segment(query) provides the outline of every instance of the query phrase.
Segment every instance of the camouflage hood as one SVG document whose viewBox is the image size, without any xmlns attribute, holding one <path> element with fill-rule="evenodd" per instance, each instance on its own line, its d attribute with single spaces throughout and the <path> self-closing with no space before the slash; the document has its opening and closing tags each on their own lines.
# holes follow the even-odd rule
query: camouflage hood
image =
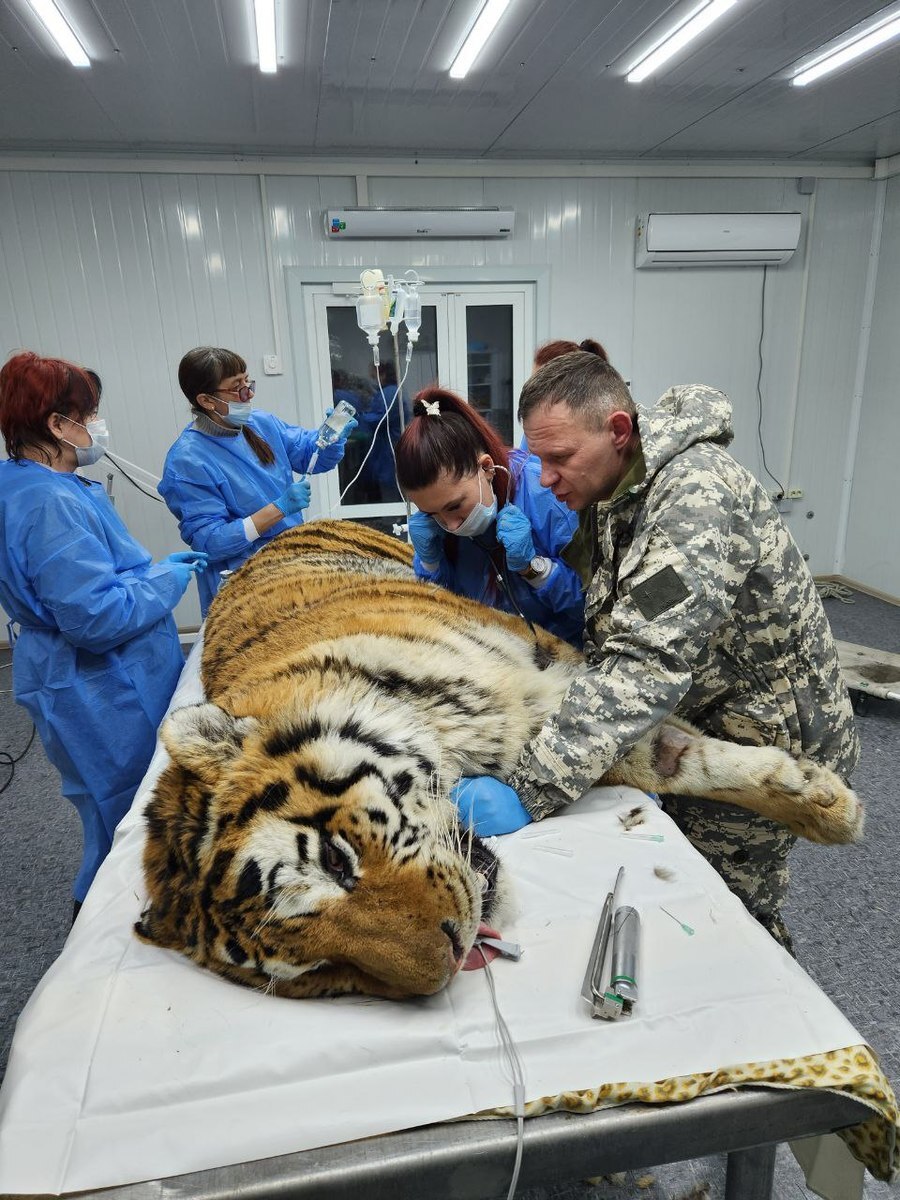
<svg viewBox="0 0 900 1200">
<path fill-rule="evenodd" d="M 645 487 L 666 463 L 693 445 L 703 442 L 712 442 L 725 447 L 733 440 L 732 407 L 729 400 L 722 392 L 705 385 L 677 385 L 667 390 L 653 408 L 638 408 L 638 425 L 646 470 Z"/>
</svg>

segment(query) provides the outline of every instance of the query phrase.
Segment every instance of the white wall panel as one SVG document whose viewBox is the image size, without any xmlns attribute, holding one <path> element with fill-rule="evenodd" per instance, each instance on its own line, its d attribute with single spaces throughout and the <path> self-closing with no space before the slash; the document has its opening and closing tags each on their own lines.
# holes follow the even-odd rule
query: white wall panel
<svg viewBox="0 0 900 1200">
<path fill-rule="evenodd" d="M 353 177 L 276 175 L 266 178 L 268 212 L 263 212 L 259 179 L 252 174 L 184 174 L 0 171 L 0 352 L 26 347 L 93 365 L 104 378 L 104 411 L 110 422 L 114 449 L 158 475 L 167 449 L 189 416 L 174 375 L 182 353 L 200 343 L 227 345 L 243 354 L 259 383 L 258 403 L 292 421 L 304 407 L 312 381 L 302 313 L 287 311 L 285 268 L 419 269 L 482 268 L 487 282 L 493 269 L 544 270 L 535 338 L 593 336 L 602 341 L 644 405 L 673 383 L 703 381 L 726 389 L 735 404 L 736 456 L 763 478 L 757 439 L 757 357 L 762 269 L 635 272 L 633 264 L 634 217 L 646 210 L 809 208 L 792 180 L 725 178 L 369 178 L 369 203 L 387 205 L 496 205 L 516 208 L 515 237 L 497 241 L 335 242 L 324 238 L 324 208 L 357 202 Z M 830 571 L 835 558 L 841 465 L 855 362 L 871 222 L 873 184 L 855 180 L 819 180 L 811 241 L 785 267 L 768 271 L 762 384 L 763 432 L 770 469 L 807 495 L 787 519 L 816 571 Z M 877 304 L 883 320 L 873 338 L 870 392 L 875 413 L 862 432 L 879 449 L 887 420 L 900 421 L 889 380 L 896 377 L 896 339 L 889 319 L 900 303 L 896 249 L 900 202 L 895 180 Z M 131 530 L 158 557 L 178 547 L 177 529 L 166 509 L 142 497 L 117 476 L 116 501 Z M 275 346 L 265 247 L 268 221 L 283 374 L 265 377 L 261 361 Z M 860 490 L 860 512 L 887 512 L 887 466 Z M 872 537 L 872 550 L 848 557 L 847 570 L 866 583 L 869 572 L 886 577 Z M 196 624 L 199 612 L 193 596 L 177 610 L 181 625 Z M 800 309 L 808 270 L 805 321 Z"/>
<path fill-rule="evenodd" d="M 896 518 L 898 506 L 898 461 L 900 454 L 900 175 L 888 181 L 868 360 L 844 560 L 844 574 L 895 597 L 900 597 L 900 523 Z"/>
</svg>

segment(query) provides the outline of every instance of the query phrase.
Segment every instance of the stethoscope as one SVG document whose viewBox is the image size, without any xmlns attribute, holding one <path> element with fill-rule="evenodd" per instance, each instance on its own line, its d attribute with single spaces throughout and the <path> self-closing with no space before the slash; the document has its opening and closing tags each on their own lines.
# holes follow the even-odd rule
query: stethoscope
<svg viewBox="0 0 900 1200">
<path fill-rule="evenodd" d="M 496 534 L 496 517 L 484 534 L 476 535 L 470 539 L 484 554 L 490 568 L 494 570 L 496 579 L 515 611 L 528 626 L 537 641 L 537 634 L 534 624 L 523 612 L 514 594 L 508 574 L 508 569 L 504 558 L 502 564 L 498 564 L 492 554 L 501 546 Z M 489 536 L 492 541 L 488 541 Z"/>
</svg>

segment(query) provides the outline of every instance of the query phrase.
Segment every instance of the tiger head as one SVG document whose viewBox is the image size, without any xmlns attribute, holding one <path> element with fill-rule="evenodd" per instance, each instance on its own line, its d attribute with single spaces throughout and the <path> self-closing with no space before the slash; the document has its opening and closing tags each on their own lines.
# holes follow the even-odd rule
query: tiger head
<svg viewBox="0 0 900 1200">
<path fill-rule="evenodd" d="M 147 836 L 144 865 L 150 901 L 135 929 L 141 939 L 176 950 L 232 980 L 292 997 L 357 992 L 395 998 L 436 993 L 454 977 L 472 946 L 480 923 L 493 915 L 498 891 L 498 860 L 479 839 L 459 829 L 455 811 L 439 783 L 439 755 L 421 731 L 370 718 L 364 726 L 344 709 L 281 713 L 275 719 L 236 717 L 212 703 L 176 710 L 163 725 L 162 738 L 171 757 L 146 812 Z"/>
</svg>

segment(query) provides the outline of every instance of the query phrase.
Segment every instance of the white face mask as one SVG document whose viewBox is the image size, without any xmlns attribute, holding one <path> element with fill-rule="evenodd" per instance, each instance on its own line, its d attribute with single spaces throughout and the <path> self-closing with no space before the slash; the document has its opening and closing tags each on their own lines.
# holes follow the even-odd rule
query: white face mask
<svg viewBox="0 0 900 1200">
<path fill-rule="evenodd" d="M 76 461 L 78 466 L 89 466 L 99 461 L 109 447 L 110 438 L 108 428 L 104 419 L 94 419 L 83 425 L 71 418 L 66 418 L 87 431 L 91 439 L 91 445 L 87 447 L 78 446 L 64 438 L 60 438 L 64 443 L 74 448 L 76 453 Z"/>
<path fill-rule="evenodd" d="M 457 528 L 450 530 L 439 519 L 434 518 L 441 527 L 457 536 L 472 538 L 483 534 L 488 528 L 497 515 L 497 496 L 492 494 L 492 502 L 489 506 L 480 501 L 483 494 L 482 482 L 483 474 L 481 467 L 478 471 L 479 491 L 479 500 L 465 519 Z"/>
</svg>

